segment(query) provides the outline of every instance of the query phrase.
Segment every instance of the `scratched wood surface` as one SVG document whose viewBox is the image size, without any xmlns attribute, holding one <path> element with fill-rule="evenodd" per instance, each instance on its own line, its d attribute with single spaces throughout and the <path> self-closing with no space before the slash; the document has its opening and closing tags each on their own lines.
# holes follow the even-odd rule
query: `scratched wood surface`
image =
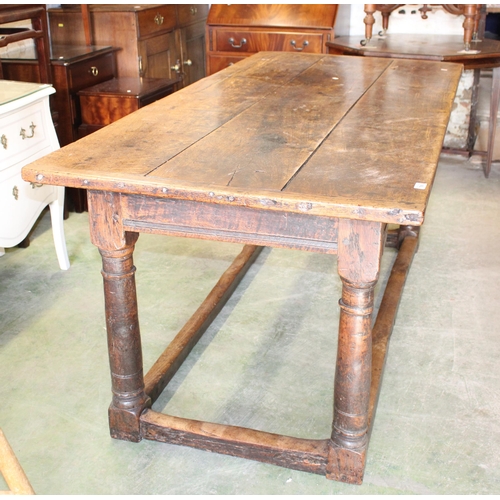
<svg viewBox="0 0 500 500">
<path fill-rule="evenodd" d="M 24 168 L 23 176 L 26 180 L 52 184 L 202 201 L 265 209 L 401 223 L 421 224 L 425 210 L 462 67 L 456 64 L 277 52 L 262 52 L 138 111 Z"/>
</svg>

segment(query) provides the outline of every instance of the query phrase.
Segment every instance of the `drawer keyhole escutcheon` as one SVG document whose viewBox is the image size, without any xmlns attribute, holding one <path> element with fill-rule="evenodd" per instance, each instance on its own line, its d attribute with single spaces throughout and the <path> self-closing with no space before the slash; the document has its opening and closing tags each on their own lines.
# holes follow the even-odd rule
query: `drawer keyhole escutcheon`
<svg viewBox="0 0 500 500">
<path fill-rule="evenodd" d="M 303 42 L 302 47 L 297 47 L 296 42 L 295 40 L 291 40 L 290 43 L 294 49 L 294 50 L 298 51 L 302 51 L 303 49 L 309 45 L 309 42 L 307 40 Z"/>
<path fill-rule="evenodd" d="M 155 17 L 154 18 L 154 22 L 158 25 L 164 24 L 163 23 L 164 19 L 165 18 L 158 13 L 157 13 Z"/>
<path fill-rule="evenodd" d="M 4 149 L 7 149 L 7 142 L 8 144 L 7 137 L 4 135 L 6 134 L 2 134 L 1 139 L 1 143 Z"/>
<path fill-rule="evenodd" d="M 245 38 L 242 38 L 240 44 L 238 45 L 235 44 L 235 42 L 234 38 L 230 37 L 228 41 L 230 45 L 234 48 L 241 48 L 245 43 L 246 45 L 247 41 Z"/>
<path fill-rule="evenodd" d="M 19 192 L 19 190 L 17 186 L 14 186 L 12 191 L 13 197 L 14 195 L 15 200 L 18 200 Z"/>
<path fill-rule="evenodd" d="M 89 71 L 93 76 L 97 76 L 99 72 L 98 68 L 94 66 L 92 66 Z"/>
<path fill-rule="evenodd" d="M 26 132 L 27 131 L 23 128 L 21 128 L 20 134 L 23 140 L 26 139 L 34 138 L 36 125 L 32 122 L 30 126 L 29 127 L 31 130 L 31 135 L 27 135 Z"/>
</svg>

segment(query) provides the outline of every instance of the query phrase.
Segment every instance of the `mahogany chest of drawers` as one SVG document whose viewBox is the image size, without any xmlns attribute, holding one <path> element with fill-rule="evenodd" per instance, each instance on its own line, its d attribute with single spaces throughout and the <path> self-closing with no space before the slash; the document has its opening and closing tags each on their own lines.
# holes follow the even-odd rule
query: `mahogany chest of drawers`
<svg viewBox="0 0 500 500">
<path fill-rule="evenodd" d="M 207 20 L 206 35 L 206 56 L 207 76 L 259 51 L 287 51 L 321 53 L 328 53 L 326 42 L 334 39 L 334 26 L 338 9 L 338 5 L 288 4 L 235 4 L 229 5 L 215 4 L 211 6 Z"/>
</svg>

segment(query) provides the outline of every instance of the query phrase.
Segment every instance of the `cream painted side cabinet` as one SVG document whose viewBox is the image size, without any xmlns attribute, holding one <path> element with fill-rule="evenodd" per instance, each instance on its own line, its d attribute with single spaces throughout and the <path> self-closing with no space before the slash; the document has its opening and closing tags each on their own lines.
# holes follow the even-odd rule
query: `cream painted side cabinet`
<svg viewBox="0 0 500 500">
<path fill-rule="evenodd" d="M 66 248 L 63 223 L 64 201 L 64 188 L 26 182 L 21 177 L 21 169 L 25 165 L 59 148 L 59 144 L 52 121 L 49 106 L 49 97 L 54 91 L 52 85 L 0 80 L 0 254 L 4 253 L 3 248 L 15 246 L 26 238 L 44 208 L 48 205 L 50 210 L 54 243 L 60 268 L 66 270 L 70 266 Z"/>
</svg>

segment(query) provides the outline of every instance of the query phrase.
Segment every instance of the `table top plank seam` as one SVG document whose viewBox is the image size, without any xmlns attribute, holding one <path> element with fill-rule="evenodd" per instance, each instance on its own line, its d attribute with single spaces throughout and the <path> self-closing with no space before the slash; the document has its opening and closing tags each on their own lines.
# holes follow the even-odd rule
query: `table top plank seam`
<svg viewBox="0 0 500 500">
<path fill-rule="evenodd" d="M 323 138 L 320 143 L 316 148 L 293 174 L 286 183 L 280 190 L 282 192 L 286 190 L 287 188 L 299 174 L 303 168 L 307 165 L 321 147 L 328 139 L 335 130 L 341 125 L 344 120 L 363 97 L 389 69 L 395 61 L 391 61 L 387 66 L 369 86 L 358 97 L 355 102 L 353 102 L 340 119 L 336 122 L 328 133 Z"/>
<path fill-rule="evenodd" d="M 209 131 L 203 136 L 194 141 L 186 147 L 175 154 L 143 175 L 146 177 L 150 176 L 157 170 L 201 141 L 207 138 L 218 130 L 227 125 L 242 115 L 243 113 L 259 104 L 267 98 L 271 94 L 277 90 L 272 86 L 266 93 L 260 95 L 258 101 L 250 102 L 248 106 L 232 116 L 225 121 Z M 286 87 L 291 82 L 324 58 L 325 56 L 318 58 L 308 66 L 296 74 L 293 74 L 287 81 L 280 83 L 279 88 Z M 222 81 L 231 77 L 240 76 L 244 76 L 245 70 L 247 68 L 244 68 L 234 74 L 229 75 L 221 81 Z M 218 81 L 211 83 L 213 84 L 208 87 L 220 84 Z"/>
<path fill-rule="evenodd" d="M 358 72 L 361 60 L 345 57 L 333 59 L 326 56 L 316 57 L 315 62 L 293 76 L 258 102 L 256 106 L 248 107 L 212 133 L 211 139 L 207 136 L 205 141 L 194 144 L 179 159 L 171 158 L 152 174 L 156 177 L 192 181 L 204 182 L 211 186 L 249 187 L 253 189 L 267 189 L 283 191 L 293 175 L 321 145 L 325 139 L 359 100 L 380 77 L 380 70 L 386 71 L 394 61 L 377 61 L 362 78 L 350 77 Z M 216 164 L 211 160 L 218 152 L 221 146 L 225 149 L 220 163 Z M 308 82 L 306 94 L 297 92 L 304 81 Z M 338 97 L 340 87 L 348 94 L 339 101 Z M 185 165 L 191 165 L 189 176 L 185 175 Z M 280 172 L 273 171 L 280 164 Z M 243 139 L 242 148 L 237 144 Z"/>
</svg>

